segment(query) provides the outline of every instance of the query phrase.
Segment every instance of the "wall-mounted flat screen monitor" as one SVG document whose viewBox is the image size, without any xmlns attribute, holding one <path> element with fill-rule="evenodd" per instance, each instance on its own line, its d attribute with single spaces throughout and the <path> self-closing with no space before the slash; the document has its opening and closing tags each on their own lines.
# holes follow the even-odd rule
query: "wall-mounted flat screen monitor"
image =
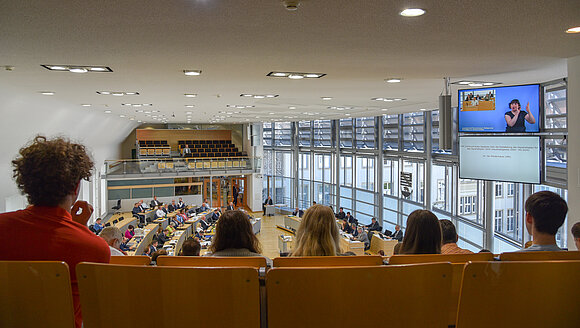
<svg viewBox="0 0 580 328">
<path fill-rule="evenodd" d="M 540 184 L 540 136 L 461 136 L 459 139 L 459 178 L 528 183 Z"/>
<path fill-rule="evenodd" d="M 458 120 L 459 132 L 466 132 L 473 133 L 482 132 L 486 133 L 501 132 L 516 133 L 539 132 L 540 108 L 540 86 L 536 84 L 534 85 L 527 85 L 503 87 L 495 87 L 476 89 L 469 89 L 459 90 L 458 95 Z"/>
</svg>

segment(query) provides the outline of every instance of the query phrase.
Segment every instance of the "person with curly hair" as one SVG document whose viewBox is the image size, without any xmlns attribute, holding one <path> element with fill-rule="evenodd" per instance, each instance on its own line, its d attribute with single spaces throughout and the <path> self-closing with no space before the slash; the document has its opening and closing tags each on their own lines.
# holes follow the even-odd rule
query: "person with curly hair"
<svg viewBox="0 0 580 328">
<path fill-rule="evenodd" d="M 77 281 L 75 271 L 76 265 L 80 262 L 91 262 L 108 263 L 110 259 L 110 250 L 106 242 L 88 229 L 87 222 L 93 211 L 92 206 L 84 201 L 77 201 L 81 180 L 90 178 L 93 164 L 83 145 L 74 143 L 62 138 L 48 139 L 43 136 L 37 136 L 31 144 L 20 149 L 18 157 L 12 161 L 14 178 L 20 190 L 27 195 L 30 206 L 23 210 L 0 214 L 0 238 L 7 240 L 15 240 L 19 242 L 7 244 L 0 251 L 0 260 L 21 261 L 63 261 L 68 264 L 71 278 L 76 327 L 82 327 L 82 320 Z"/>
</svg>

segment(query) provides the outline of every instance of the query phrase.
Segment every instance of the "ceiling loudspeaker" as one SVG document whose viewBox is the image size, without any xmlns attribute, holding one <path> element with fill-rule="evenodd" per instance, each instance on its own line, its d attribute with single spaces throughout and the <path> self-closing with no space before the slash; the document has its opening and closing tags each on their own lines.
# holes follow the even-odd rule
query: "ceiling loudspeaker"
<svg viewBox="0 0 580 328">
<path fill-rule="evenodd" d="M 283 0 L 282 2 L 287 11 L 296 11 L 298 8 L 300 4 L 300 1 L 296 0 Z"/>
<path fill-rule="evenodd" d="M 439 149 L 452 149 L 452 122 L 453 118 L 451 106 L 451 95 L 443 95 L 439 97 Z"/>
</svg>

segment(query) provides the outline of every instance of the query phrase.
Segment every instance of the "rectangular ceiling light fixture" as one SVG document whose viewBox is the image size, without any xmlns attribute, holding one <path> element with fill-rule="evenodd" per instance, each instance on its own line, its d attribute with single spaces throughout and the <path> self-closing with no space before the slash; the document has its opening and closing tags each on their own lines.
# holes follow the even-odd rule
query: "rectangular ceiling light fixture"
<svg viewBox="0 0 580 328">
<path fill-rule="evenodd" d="M 272 77 L 277 77 L 294 79 L 315 78 L 320 78 L 326 76 L 326 74 L 324 73 L 316 73 L 294 72 L 285 72 L 273 71 L 269 73 L 265 76 Z"/>
<path fill-rule="evenodd" d="M 256 94 L 246 94 L 244 93 L 239 96 L 241 97 L 249 97 L 257 99 L 270 98 L 280 97 L 279 96 L 278 94 L 262 94 L 264 95 Z"/>
<path fill-rule="evenodd" d="M 407 99 L 405 98 L 393 98 L 381 97 L 377 97 L 375 98 L 371 98 L 371 100 L 376 101 L 392 102 L 395 101 L 403 101 Z"/>
<path fill-rule="evenodd" d="M 114 72 L 111 68 L 107 66 L 100 66 L 80 65 L 39 65 L 45 68 L 52 71 L 57 71 L 77 73 L 97 72 Z"/>
<path fill-rule="evenodd" d="M 466 80 L 462 80 L 458 81 L 449 83 L 458 85 L 474 87 L 491 86 L 502 84 L 501 82 L 493 82 L 479 81 Z"/>
<path fill-rule="evenodd" d="M 102 95 L 107 95 L 120 96 L 139 95 L 139 93 L 137 92 L 130 92 L 112 91 L 96 91 L 97 94 Z"/>
</svg>

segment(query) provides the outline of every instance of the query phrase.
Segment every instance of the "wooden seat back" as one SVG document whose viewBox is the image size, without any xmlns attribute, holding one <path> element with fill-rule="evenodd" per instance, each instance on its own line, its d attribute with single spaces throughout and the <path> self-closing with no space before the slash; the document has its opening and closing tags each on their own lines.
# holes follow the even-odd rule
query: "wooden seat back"
<svg viewBox="0 0 580 328">
<path fill-rule="evenodd" d="M 77 268 L 84 324 L 86 328 L 103 327 L 184 327 L 201 325 L 209 328 L 234 327 L 260 327 L 260 303 L 258 270 L 251 268 L 198 268 L 129 266 L 89 263 L 80 263 Z M 215 310 L 216 305 L 228 311 Z"/>
<path fill-rule="evenodd" d="M 452 283 L 448 313 L 448 325 L 454 325 L 456 320 L 462 276 L 465 264 L 469 261 L 493 261 L 493 253 L 476 253 L 474 254 L 424 254 L 402 255 L 395 255 L 389 258 L 389 265 L 398 264 L 434 263 L 441 262 L 450 262 L 453 268 L 452 275 Z"/>
<path fill-rule="evenodd" d="M 325 327 L 379 327 L 388 326 L 388 321 L 395 316 L 401 320 L 396 325 L 407 327 L 447 327 L 447 305 L 451 284 L 451 266 L 448 262 L 431 264 L 399 266 L 305 268 L 274 268 L 268 272 L 266 279 L 268 319 L 268 328 Z M 380 315 L 382 309 L 388 309 L 389 316 Z"/>
<path fill-rule="evenodd" d="M 75 327 L 73 302 L 72 297 L 70 275 L 68 266 L 65 262 L 47 261 L 34 262 L 22 261 L 0 261 L 0 276 L 2 280 L 2 286 L 0 290 L 0 327 L 66 327 L 71 328 Z"/>
<path fill-rule="evenodd" d="M 111 256 L 109 264 L 130 265 L 142 265 L 140 266 L 149 265 L 151 262 L 151 258 L 145 255 L 136 255 L 132 256 Z"/>
<path fill-rule="evenodd" d="M 157 259 L 157 266 L 168 266 L 207 267 L 248 267 L 257 268 L 266 267 L 267 263 L 265 258 L 256 256 L 254 257 L 222 257 L 178 256 L 159 256 Z"/>
<path fill-rule="evenodd" d="M 580 251 L 530 251 L 528 252 L 511 252 L 501 253 L 499 257 L 501 261 L 540 261 L 563 260 L 580 260 Z"/>
<path fill-rule="evenodd" d="M 580 284 L 580 261 L 512 262 L 496 262 L 469 262 L 465 268 L 462 282 L 457 321 L 457 328 L 467 327 L 472 328 L 501 326 L 502 327 L 567 327 L 577 325 L 580 321 L 580 312 L 578 308 L 576 289 Z"/>
<path fill-rule="evenodd" d="M 383 264 L 383 260 L 381 256 L 311 256 L 307 257 L 279 257 L 273 259 L 273 267 L 325 267 L 348 266 L 379 266 Z"/>
</svg>

